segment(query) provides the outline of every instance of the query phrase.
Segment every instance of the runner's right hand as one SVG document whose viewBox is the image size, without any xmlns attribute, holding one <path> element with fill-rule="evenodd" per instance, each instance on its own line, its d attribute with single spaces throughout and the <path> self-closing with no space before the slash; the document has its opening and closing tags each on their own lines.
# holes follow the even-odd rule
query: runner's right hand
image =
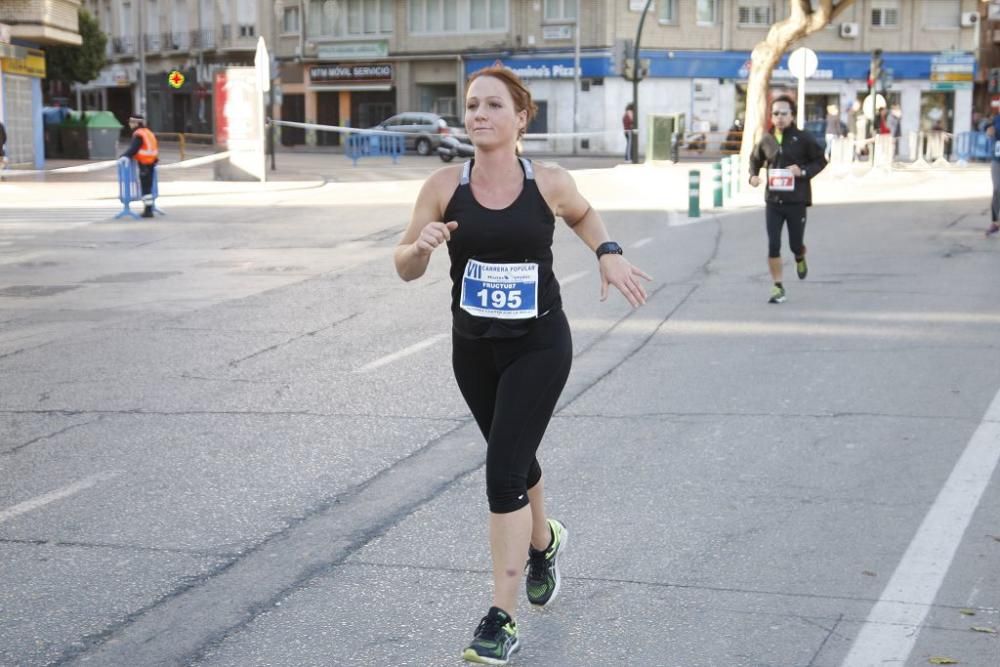
<svg viewBox="0 0 1000 667">
<path fill-rule="evenodd" d="M 750 177 L 750 185 L 753 187 L 758 187 L 760 183 L 760 177 L 755 175 Z"/>
<path fill-rule="evenodd" d="M 451 232 L 455 230 L 458 225 L 457 221 L 451 221 L 446 223 L 434 221 L 429 223 L 423 227 L 415 244 L 418 254 L 430 255 L 437 247 L 451 238 Z"/>
</svg>

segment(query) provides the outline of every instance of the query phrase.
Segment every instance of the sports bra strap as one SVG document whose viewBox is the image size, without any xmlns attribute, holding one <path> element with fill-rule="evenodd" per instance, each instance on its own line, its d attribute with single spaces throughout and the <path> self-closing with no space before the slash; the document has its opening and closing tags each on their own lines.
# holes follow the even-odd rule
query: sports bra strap
<svg viewBox="0 0 1000 667">
<path fill-rule="evenodd" d="M 523 157 L 519 157 L 526 179 L 530 180 L 534 180 L 534 171 L 531 161 Z M 466 185 L 470 183 L 472 162 L 471 160 L 464 163 L 460 179 L 460 185 Z"/>
<path fill-rule="evenodd" d="M 521 161 L 525 176 L 528 180 L 534 180 L 534 174 L 533 167 L 531 161 L 523 157 L 519 157 L 520 162 Z"/>
</svg>

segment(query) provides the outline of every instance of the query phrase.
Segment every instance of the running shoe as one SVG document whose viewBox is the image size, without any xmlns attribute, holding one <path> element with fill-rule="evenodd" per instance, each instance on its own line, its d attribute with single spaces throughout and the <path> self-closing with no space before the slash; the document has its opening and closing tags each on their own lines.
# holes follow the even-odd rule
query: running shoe
<svg viewBox="0 0 1000 667">
<path fill-rule="evenodd" d="M 784 288 L 774 285 L 771 290 L 771 295 L 769 299 L 769 303 L 775 304 L 779 304 L 785 302 L 786 298 L 786 293 Z"/>
<path fill-rule="evenodd" d="M 997 233 L 1000 232 L 1000 224 L 993 222 L 984 234 L 988 237 Z"/>
<path fill-rule="evenodd" d="M 469 662 L 494 665 L 506 665 L 511 655 L 519 649 L 518 629 L 513 619 L 505 612 L 497 607 L 491 607 L 487 615 L 482 618 L 475 632 L 473 641 L 464 651 L 462 655 L 463 659 Z"/>
<path fill-rule="evenodd" d="M 536 550 L 529 546 L 529 556 L 526 566 L 527 571 L 526 582 L 526 591 L 530 604 L 540 607 L 544 606 L 554 600 L 559 591 L 561 579 L 558 567 L 558 555 L 565 546 L 568 536 L 568 531 L 564 525 L 557 520 L 549 518 L 548 522 L 552 536 L 550 546 L 544 551 Z"/>
<path fill-rule="evenodd" d="M 803 255 L 802 257 L 796 260 L 796 270 L 798 278 L 801 280 L 806 278 L 808 273 L 808 268 L 805 256 Z"/>
</svg>

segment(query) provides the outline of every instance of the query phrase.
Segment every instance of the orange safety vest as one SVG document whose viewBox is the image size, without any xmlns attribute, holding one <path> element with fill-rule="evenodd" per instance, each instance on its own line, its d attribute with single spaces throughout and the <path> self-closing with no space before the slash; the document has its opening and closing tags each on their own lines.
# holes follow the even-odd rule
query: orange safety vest
<svg viewBox="0 0 1000 667">
<path fill-rule="evenodd" d="M 158 159 L 158 142 L 153 132 L 146 127 L 141 127 L 135 130 L 134 134 L 139 136 L 142 143 L 135 157 L 137 162 L 144 165 L 150 165 L 155 164 Z"/>
</svg>

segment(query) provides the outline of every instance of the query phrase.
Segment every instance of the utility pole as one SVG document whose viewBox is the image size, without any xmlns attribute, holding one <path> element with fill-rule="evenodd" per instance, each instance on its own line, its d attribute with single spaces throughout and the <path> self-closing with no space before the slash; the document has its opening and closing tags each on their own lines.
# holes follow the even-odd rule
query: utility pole
<svg viewBox="0 0 1000 667">
<path fill-rule="evenodd" d="M 146 86 L 145 40 L 145 25 L 143 9 L 144 5 L 144 0 L 137 0 L 137 13 L 138 29 L 136 34 L 138 35 L 137 44 L 139 55 L 139 108 L 138 112 L 145 116 L 147 95 Z M 147 125 L 150 120 L 147 118 Z"/>
<path fill-rule="evenodd" d="M 573 102 L 573 116 L 572 131 L 574 135 L 572 139 L 572 153 L 577 155 L 577 149 L 578 143 L 576 135 L 578 131 L 578 120 L 580 81 L 581 60 L 580 49 L 580 22 L 581 18 L 580 13 L 581 8 L 579 0 L 576 0 L 576 13 L 574 23 L 574 79 Z"/>
<path fill-rule="evenodd" d="M 640 49 L 640 43 L 645 19 L 651 4 L 653 0 L 647 0 L 640 19 L 634 44 L 633 63 L 633 112 L 634 116 L 633 121 L 631 144 L 632 148 L 632 161 L 635 165 L 639 163 L 638 136 L 638 127 L 640 115 L 638 101 L 639 74 L 641 69 L 639 57 Z"/>
</svg>

